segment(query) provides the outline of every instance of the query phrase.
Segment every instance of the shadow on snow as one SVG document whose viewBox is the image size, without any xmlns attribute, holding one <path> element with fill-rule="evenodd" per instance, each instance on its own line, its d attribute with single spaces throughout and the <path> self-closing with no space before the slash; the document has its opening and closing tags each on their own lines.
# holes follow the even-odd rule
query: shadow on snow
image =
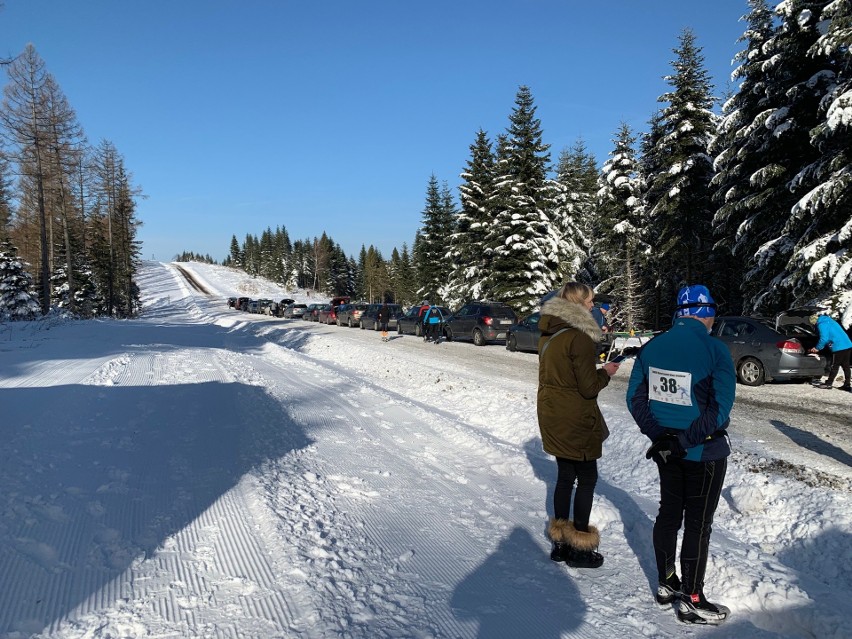
<svg viewBox="0 0 852 639">
<path fill-rule="evenodd" d="M 72 385 L 36 388 L 0 389 L 0 404 L 5 408 L 0 433 L 3 443 L 0 472 L 0 635 L 10 632 L 37 633 L 68 616 L 81 604 L 121 596 L 114 583 L 137 559 L 151 556 L 168 538 L 187 526 L 235 485 L 242 476 L 265 461 L 306 446 L 311 442 L 302 428 L 282 415 L 279 404 L 257 387 L 240 384 L 202 383 L 169 386 L 115 387 Z"/>
</svg>

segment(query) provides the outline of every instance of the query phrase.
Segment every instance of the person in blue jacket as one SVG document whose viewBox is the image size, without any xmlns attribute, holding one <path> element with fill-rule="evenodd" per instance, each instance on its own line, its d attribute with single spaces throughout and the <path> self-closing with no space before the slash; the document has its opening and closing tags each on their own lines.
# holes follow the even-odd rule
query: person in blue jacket
<svg viewBox="0 0 852 639">
<path fill-rule="evenodd" d="M 852 355 L 852 341 L 840 324 L 827 315 L 810 316 L 811 323 L 815 325 L 819 335 L 819 340 L 815 347 L 811 348 L 809 352 L 816 353 L 827 346 L 832 351 L 832 361 L 829 375 L 826 381 L 816 387 L 824 389 L 831 389 L 835 378 L 840 368 L 843 369 L 845 380 L 840 389 L 848 391 L 852 390 L 850 383 L 850 359 Z"/>
<path fill-rule="evenodd" d="M 724 621 L 731 614 L 727 607 L 707 601 L 703 589 L 713 517 L 719 500 L 731 450 L 726 431 L 735 397 L 736 376 L 730 352 L 722 342 L 709 335 L 716 316 L 716 305 L 706 286 L 695 285 L 682 288 L 678 293 L 676 312 L 672 328 L 649 341 L 638 353 L 628 385 L 627 407 L 640 429 L 652 442 L 645 457 L 656 461 L 660 479 L 660 506 L 653 530 L 653 542 L 659 580 L 656 598 L 661 605 L 677 604 L 677 617 L 684 622 L 716 625 Z M 680 579 L 676 570 L 677 535 L 683 523 L 684 530 L 680 553 Z"/>
<path fill-rule="evenodd" d="M 443 329 L 443 324 L 444 320 L 443 315 L 439 307 L 435 306 L 430 306 L 423 316 L 423 325 L 424 341 L 428 341 L 431 337 L 435 344 L 439 344 Z"/>
</svg>

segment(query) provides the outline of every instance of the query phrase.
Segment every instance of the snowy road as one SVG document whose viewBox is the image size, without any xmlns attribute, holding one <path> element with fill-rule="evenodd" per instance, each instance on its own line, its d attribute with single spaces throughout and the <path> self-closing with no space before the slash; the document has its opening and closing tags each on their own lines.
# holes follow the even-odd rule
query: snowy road
<svg viewBox="0 0 852 639">
<path fill-rule="evenodd" d="M 656 506 L 655 471 L 643 458 L 645 444 L 623 407 L 624 378 L 608 387 L 600 400 L 614 436 L 607 442 L 593 518 L 601 529 L 606 563 L 601 571 L 569 570 L 548 560 L 545 534 L 555 465 L 540 449 L 535 418 L 536 357 L 458 343 L 432 345 L 407 335 L 382 344 L 374 332 L 252 316 L 225 308 L 224 299 L 257 284 L 226 280 L 225 271 L 186 265 L 194 286 L 172 266 L 146 262 L 140 281 L 147 310 L 140 320 L 68 323 L 49 328 L 4 327 L 0 344 L 0 400 L 3 407 L 0 498 L 0 637 L 176 637 L 658 637 L 703 635 L 702 629 L 678 625 L 672 611 L 652 603 L 654 572 L 650 533 Z M 741 389 L 734 433 L 736 453 L 715 528 L 707 590 L 732 608 L 733 618 L 715 637 L 842 637 L 839 612 L 852 585 L 850 534 L 852 470 L 848 418 L 852 396 L 798 386 Z"/>
</svg>

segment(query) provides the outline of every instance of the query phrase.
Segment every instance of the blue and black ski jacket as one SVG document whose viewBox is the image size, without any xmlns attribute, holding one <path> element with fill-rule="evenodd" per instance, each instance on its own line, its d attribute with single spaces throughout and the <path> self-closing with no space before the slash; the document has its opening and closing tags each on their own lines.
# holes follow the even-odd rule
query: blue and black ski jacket
<svg viewBox="0 0 852 639">
<path fill-rule="evenodd" d="M 819 340 L 815 347 L 818 351 L 827 346 L 833 352 L 844 350 L 852 347 L 852 341 L 837 321 L 826 315 L 820 315 L 817 320 L 816 326 L 819 334 Z"/>
<path fill-rule="evenodd" d="M 627 395 L 627 406 L 642 432 L 653 441 L 666 434 L 675 434 L 687 453 L 685 459 L 692 461 L 711 461 L 721 459 L 730 454 L 730 446 L 725 435 L 735 397 L 736 377 L 732 359 L 728 348 L 719 340 L 708 335 L 705 325 L 692 317 L 676 318 L 673 328 L 655 337 L 642 348 L 637 356 L 630 379 Z"/>
</svg>

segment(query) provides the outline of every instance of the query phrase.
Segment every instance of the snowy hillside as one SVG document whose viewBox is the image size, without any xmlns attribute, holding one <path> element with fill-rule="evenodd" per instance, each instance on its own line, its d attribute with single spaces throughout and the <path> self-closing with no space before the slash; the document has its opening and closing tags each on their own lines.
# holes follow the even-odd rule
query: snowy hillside
<svg viewBox="0 0 852 639">
<path fill-rule="evenodd" d="M 535 418 L 536 356 L 464 343 L 428 344 L 410 335 L 381 343 L 378 333 L 247 314 L 227 308 L 225 298 L 239 295 L 319 301 L 220 266 L 181 264 L 201 288 L 194 288 L 175 265 L 146 261 L 139 279 L 146 310 L 139 320 L 0 325 L 0 404 L 3 408 L 0 478 L 0 638 L 239 637 L 469 638 L 570 637 L 847 637 L 842 610 L 852 588 L 852 395 L 793 383 L 741 388 L 730 432 L 735 450 L 714 527 L 706 592 L 732 609 L 731 621 L 715 630 L 683 625 L 654 602 L 655 569 L 650 537 L 657 500 L 656 469 L 643 457 L 647 444 L 624 407 L 628 363 L 599 398 L 612 435 L 605 445 L 591 523 L 600 526 L 605 564 L 601 570 L 570 569 L 550 561 L 545 533 L 555 476 L 555 462 L 542 452 Z"/>
</svg>

